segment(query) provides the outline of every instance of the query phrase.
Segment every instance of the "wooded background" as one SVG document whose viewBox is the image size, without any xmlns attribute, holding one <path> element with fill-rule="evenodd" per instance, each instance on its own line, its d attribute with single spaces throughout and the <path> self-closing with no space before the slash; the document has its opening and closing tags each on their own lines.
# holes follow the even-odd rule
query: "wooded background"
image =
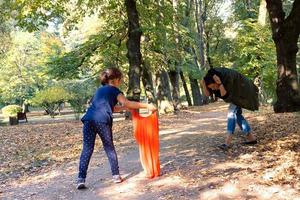
<svg viewBox="0 0 300 200">
<path fill-rule="evenodd" d="M 298 51 L 300 27 L 300 0 L 180 0 L 113 0 L 55 0 L 16 0 L 12 1 L 0 1 L 0 73 L 0 107 L 11 104 L 23 105 L 25 108 L 29 105 L 41 106 L 49 110 L 58 108 L 52 105 L 68 101 L 77 113 L 84 112 L 85 105 L 99 85 L 98 78 L 99 72 L 106 67 L 114 66 L 120 68 L 124 73 L 124 83 L 121 88 L 130 99 L 140 100 L 141 96 L 146 96 L 149 102 L 158 103 L 160 112 L 172 112 L 181 108 L 183 103 L 196 106 L 208 103 L 211 100 L 203 97 L 199 82 L 209 68 L 223 66 L 238 70 L 256 83 L 260 90 L 260 100 L 262 104 L 273 104 L 275 112 L 300 111 L 299 67 L 300 57 Z"/>
</svg>

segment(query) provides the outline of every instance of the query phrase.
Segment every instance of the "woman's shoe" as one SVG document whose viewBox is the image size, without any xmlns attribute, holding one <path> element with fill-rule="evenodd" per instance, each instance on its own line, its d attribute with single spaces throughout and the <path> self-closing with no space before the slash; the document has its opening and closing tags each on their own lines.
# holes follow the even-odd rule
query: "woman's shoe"
<svg viewBox="0 0 300 200">
<path fill-rule="evenodd" d="M 224 143 L 224 144 L 218 146 L 219 148 L 225 151 L 229 150 L 230 149 L 230 145 L 229 147 L 228 145 Z"/>
<path fill-rule="evenodd" d="M 248 141 L 242 143 L 245 145 L 253 145 L 257 144 L 257 140 L 252 140 L 254 141 Z"/>
</svg>

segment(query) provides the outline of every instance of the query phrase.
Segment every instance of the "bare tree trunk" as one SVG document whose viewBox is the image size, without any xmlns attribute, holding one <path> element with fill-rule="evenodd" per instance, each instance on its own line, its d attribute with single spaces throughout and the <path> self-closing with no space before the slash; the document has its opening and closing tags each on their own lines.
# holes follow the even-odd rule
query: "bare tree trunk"
<svg viewBox="0 0 300 200">
<path fill-rule="evenodd" d="M 172 97 L 173 101 L 173 106 L 175 111 L 178 111 L 180 108 L 180 98 L 179 81 L 179 75 L 178 70 L 170 70 L 169 72 L 169 76 L 171 84 Z"/>
<path fill-rule="evenodd" d="M 300 0 L 295 0 L 291 11 L 289 15 L 285 19 L 285 14 L 283 10 L 282 1 L 280 0 L 266 0 L 267 4 L 267 9 L 269 13 L 273 37 L 274 42 L 276 47 L 277 59 L 278 75 L 276 92 L 277 94 L 277 101 L 274 106 L 274 112 L 291 112 L 300 110 L 300 94 L 299 83 L 297 79 L 296 56 L 298 49 L 297 43 L 299 38 L 300 30 Z"/>
<path fill-rule="evenodd" d="M 27 103 L 23 102 L 22 105 L 22 107 L 23 111 L 21 112 L 25 113 L 30 112 L 29 109 L 29 105 Z"/>
<path fill-rule="evenodd" d="M 129 99 L 137 101 L 139 101 L 140 97 L 141 90 L 140 87 L 141 67 L 142 57 L 140 49 L 140 41 L 142 33 L 140 28 L 139 21 L 139 17 L 138 12 L 136 6 L 136 1 L 134 0 L 125 0 L 125 4 L 128 18 L 128 39 L 127 44 L 126 42 L 128 52 L 127 53 L 127 57 L 129 61 L 129 73 L 128 71 L 129 82 L 127 94 Z"/>
<path fill-rule="evenodd" d="M 164 70 L 156 74 L 156 84 L 158 93 L 157 94 L 158 105 L 159 113 L 167 113 L 174 112 L 174 108 L 172 104 L 172 99 L 169 80 L 168 73 Z"/>
<path fill-rule="evenodd" d="M 192 74 L 195 69 L 190 69 L 189 76 L 190 83 L 192 91 L 193 103 L 193 105 L 201 105 L 202 103 L 202 97 L 200 91 L 200 90 L 197 79 L 194 79 Z M 190 14 L 194 12 L 195 9 L 194 2 L 193 0 L 187 0 L 187 5 L 185 11 L 185 19 L 182 23 L 186 28 L 192 31 L 193 31 L 193 28 L 191 26 L 192 22 Z M 191 55 L 193 55 L 193 60 L 190 61 L 190 64 L 191 68 L 196 68 L 196 70 L 199 70 L 200 68 L 197 61 L 197 57 L 193 48 L 191 44 L 188 43 L 184 48 L 185 51 Z M 202 62 L 205 60 L 203 59 L 201 62 Z M 194 63 L 194 64 L 191 63 L 195 62 Z"/>
<path fill-rule="evenodd" d="M 182 71 L 180 71 L 180 79 L 181 77 L 183 87 L 186 95 L 186 99 L 188 103 L 188 106 L 192 106 L 191 96 L 190 95 L 187 85 L 184 75 Z"/>
<path fill-rule="evenodd" d="M 202 0 L 195 0 L 196 9 L 195 10 L 195 14 L 197 27 L 198 35 L 198 45 L 200 61 L 201 68 L 203 68 L 205 63 L 204 48 L 204 39 L 203 35 L 204 31 L 204 19 L 202 7 Z"/>
<path fill-rule="evenodd" d="M 206 34 L 206 53 L 207 61 L 209 65 L 210 68 L 213 68 L 213 66 L 210 55 L 210 48 L 209 39 L 210 35 L 209 32 L 204 33 Z"/>
<path fill-rule="evenodd" d="M 266 7 L 267 3 L 266 5 L 266 0 L 261 0 L 260 3 L 259 12 L 258 19 L 258 23 L 263 26 L 267 25 L 266 24 L 267 9 Z"/>
<path fill-rule="evenodd" d="M 142 64 L 143 64 L 142 76 L 142 80 L 145 90 L 146 96 L 148 100 L 149 103 L 152 103 L 157 104 L 157 100 L 155 96 L 155 93 L 153 85 L 153 81 L 151 72 L 149 68 L 149 64 L 148 61 L 144 60 Z"/>
<path fill-rule="evenodd" d="M 178 5 L 177 0 L 172 0 L 172 5 L 174 10 L 173 19 L 173 21 L 176 23 L 172 23 L 172 28 L 174 29 L 175 33 L 175 38 L 174 42 L 176 46 L 176 50 L 175 52 L 176 60 L 174 64 L 174 69 L 170 69 L 169 72 L 169 76 L 170 78 L 172 95 L 174 110 L 177 111 L 179 110 L 181 106 L 180 99 L 180 95 L 179 78 L 179 74 L 180 68 L 179 64 L 183 61 L 182 60 L 180 53 L 180 48 L 179 41 L 181 40 L 180 35 L 180 33 L 178 25 Z"/>
<path fill-rule="evenodd" d="M 202 95 L 201 95 L 199 86 L 198 81 L 199 80 L 195 79 L 190 75 L 189 74 L 189 78 L 191 86 L 192 91 L 193 103 L 194 106 L 198 106 L 203 105 Z"/>
<path fill-rule="evenodd" d="M 267 9 L 266 6 L 266 0 L 260 0 L 260 4 L 258 18 L 258 22 L 261 26 L 265 26 L 266 24 Z M 254 84 L 258 87 L 259 91 L 259 101 L 261 104 L 265 104 L 266 103 L 266 99 L 264 93 L 262 77 L 261 75 L 257 74 L 257 75 L 254 80 Z"/>
</svg>

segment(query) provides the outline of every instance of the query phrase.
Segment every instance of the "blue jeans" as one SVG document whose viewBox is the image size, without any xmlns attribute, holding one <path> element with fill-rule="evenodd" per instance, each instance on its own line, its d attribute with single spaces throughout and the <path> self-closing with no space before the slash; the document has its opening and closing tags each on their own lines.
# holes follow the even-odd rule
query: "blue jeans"
<svg viewBox="0 0 300 200">
<path fill-rule="evenodd" d="M 97 133 L 100 137 L 102 141 L 103 146 L 109 161 L 111 167 L 112 175 L 119 175 L 119 171 L 117 155 L 115 149 L 113 142 L 112 129 L 110 125 L 93 121 L 85 121 L 83 127 L 83 147 L 82 152 L 80 157 L 79 170 L 78 178 L 86 178 L 88 167 L 94 148 Z"/>
<path fill-rule="evenodd" d="M 229 134 L 233 134 L 235 130 L 236 122 L 240 128 L 243 132 L 243 133 L 248 134 L 250 133 L 251 129 L 247 121 L 243 116 L 242 113 L 242 109 L 239 107 L 231 103 L 229 106 L 227 120 L 227 133 Z"/>
</svg>

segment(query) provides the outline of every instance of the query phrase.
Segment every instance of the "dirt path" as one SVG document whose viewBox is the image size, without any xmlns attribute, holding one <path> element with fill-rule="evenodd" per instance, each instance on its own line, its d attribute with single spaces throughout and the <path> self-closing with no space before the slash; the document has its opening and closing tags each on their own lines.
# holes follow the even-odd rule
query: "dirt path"
<svg viewBox="0 0 300 200">
<path fill-rule="evenodd" d="M 86 199 L 90 200 L 99 199 L 119 200 L 136 199 L 144 200 L 151 199 L 219 199 L 298 199 L 299 191 L 287 186 L 261 184 L 252 172 L 259 169 L 258 163 L 251 163 L 252 158 L 250 154 L 240 153 L 247 151 L 251 152 L 255 151 L 255 147 L 244 147 L 240 145 L 244 138 L 236 137 L 234 142 L 233 151 L 225 152 L 219 150 L 215 147 L 223 142 L 226 125 L 226 116 L 227 106 L 223 104 L 216 104 L 213 106 L 205 108 L 200 112 L 191 110 L 180 113 L 176 116 L 163 117 L 160 121 L 160 141 L 161 149 L 160 154 L 162 173 L 161 177 L 150 180 L 144 178 L 138 155 L 138 151 L 135 145 L 129 147 L 126 151 L 118 152 L 121 173 L 126 180 L 120 184 L 114 184 L 110 181 L 111 176 L 107 160 L 102 150 L 94 153 L 89 170 L 87 182 L 88 190 L 78 191 L 74 188 L 77 174 L 77 161 L 67 163 L 52 171 L 30 178 L 23 182 L 16 183 L 2 192 L 3 199 Z M 243 158 L 245 162 L 236 161 L 237 156 Z M 122 147 L 117 146 L 117 150 Z"/>
</svg>

